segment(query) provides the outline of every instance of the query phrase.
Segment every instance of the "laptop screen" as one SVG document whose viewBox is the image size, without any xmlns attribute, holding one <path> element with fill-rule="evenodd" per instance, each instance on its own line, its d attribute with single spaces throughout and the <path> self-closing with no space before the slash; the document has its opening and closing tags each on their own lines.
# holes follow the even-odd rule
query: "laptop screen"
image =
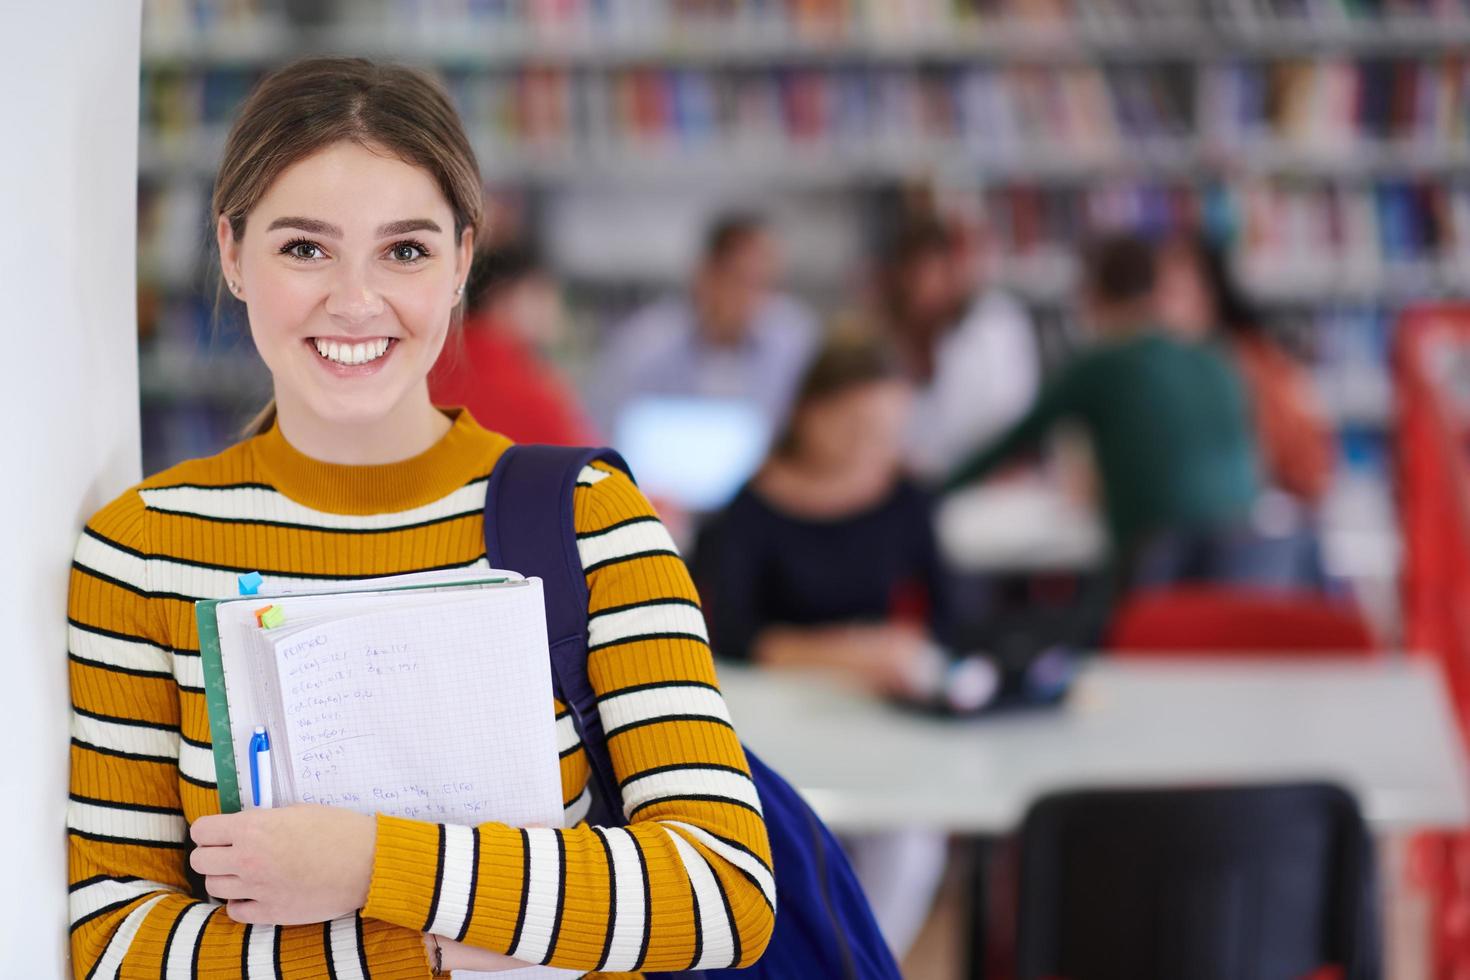
<svg viewBox="0 0 1470 980">
<path fill-rule="evenodd" d="M 765 418 L 757 408 L 744 401 L 694 397 L 648 396 L 633 402 L 621 413 L 615 425 L 614 445 L 629 463 L 641 488 L 649 497 L 666 498 L 691 512 L 709 512 L 724 506 L 762 463 L 770 436 Z"/>
</svg>

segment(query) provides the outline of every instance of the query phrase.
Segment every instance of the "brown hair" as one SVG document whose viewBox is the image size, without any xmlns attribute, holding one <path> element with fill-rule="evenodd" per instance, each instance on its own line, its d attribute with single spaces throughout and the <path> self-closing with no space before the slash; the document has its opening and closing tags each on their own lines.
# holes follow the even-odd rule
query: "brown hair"
<svg viewBox="0 0 1470 980">
<path fill-rule="evenodd" d="M 1083 284 L 1088 293 L 1098 301 L 1114 306 L 1139 302 L 1147 299 L 1155 288 L 1156 272 L 1156 254 L 1153 245 L 1137 235 L 1121 232 L 1112 232 L 1093 239 L 1083 250 Z"/>
<path fill-rule="evenodd" d="M 767 224 L 763 216 L 753 211 L 733 211 L 718 216 L 706 232 L 702 257 L 707 265 L 715 265 L 727 259 L 742 246 L 766 232 Z"/>
<path fill-rule="evenodd" d="M 797 452 L 796 422 L 801 413 L 815 403 L 872 383 L 899 380 L 906 377 L 901 362 L 892 346 L 875 333 L 871 325 L 855 320 L 840 320 L 834 324 L 826 341 L 806 369 L 779 435 L 772 445 L 772 456 L 789 458 Z"/>
<path fill-rule="evenodd" d="M 890 313 L 895 312 L 906 302 L 906 278 L 910 271 L 918 262 L 935 256 L 948 257 L 955 245 L 955 231 L 938 218 L 931 215 L 917 215 L 904 220 L 883 243 L 880 253 L 883 271 L 883 285 Z"/>
<path fill-rule="evenodd" d="M 426 73 L 405 66 L 352 57 L 316 57 L 299 60 L 265 77 L 248 96 L 228 134 L 213 194 L 211 221 L 227 216 L 235 241 L 243 239 L 248 215 L 280 174 L 297 162 L 335 143 L 346 141 L 387 152 L 409 164 L 422 168 L 435 178 L 453 213 L 456 246 L 465 228 L 478 232 L 483 219 L 483 187 L 476 158 L 459 117 L 441 83 Z M 273 399 L 244 429 L 245 438 L 266 431 L 275 419 Z M 216 288 L 215 311 L 226 294 L 221 281 Z"/>
</svg>

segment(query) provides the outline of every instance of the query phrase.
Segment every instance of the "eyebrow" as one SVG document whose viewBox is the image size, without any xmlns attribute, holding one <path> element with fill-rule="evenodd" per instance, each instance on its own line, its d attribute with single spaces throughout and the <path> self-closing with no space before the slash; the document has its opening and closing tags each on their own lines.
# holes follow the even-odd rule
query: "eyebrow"
<svg viewBox="0 0 1470 980">
<path fill-rule="evenodd" d="M 330 223 L 306 217 L 294 216 L 286 216 L 275 219 L 267 228 L 267 232 L 280 228 L 292 228 L 314 234 L 337 238 L 343 237 L 342 229 Z M 432 220 L 424 218 L 415 218 L 396 221 L 383 224 L 376 231 L 377 238 L 408 233 L 421 230 L 441 232 L 440 226 Z"/>
</svg>

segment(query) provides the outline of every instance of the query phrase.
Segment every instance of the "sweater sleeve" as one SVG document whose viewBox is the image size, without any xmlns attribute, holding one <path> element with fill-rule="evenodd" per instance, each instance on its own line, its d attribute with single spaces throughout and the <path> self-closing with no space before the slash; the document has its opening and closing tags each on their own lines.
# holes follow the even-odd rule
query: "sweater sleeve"
<svg viewBox="0 0 1470 980">
<path fill-rule="evenodd" d="M 944 481 L 942 490 L 952 491 L 987 475 L 1018 452 L 1035 445 L 1058 420 L 1075 412 L 1081 397 L 1090 365 L 1088 357 L 1084 356 L 1064 370 L 1060 376 L 1045 386 L 1031 408 L 1005 432 L 988 445 L 979 449 L 955 469 Z"/>
<path fill-rule="evenodd" d="M 158 606 L 164 598 L 150 587 L 146 525 L 146 511 L 137 493 L 131 491 L 94 515 L 79 539 L 70 573 L 67 632 L 72 709 L 68 818 L 70 950 L 74 977 L 170 978 L 194 976 L 296 978 L 358 975 L 379 978 L 424 978 L 430 973 L 419 932 L 359 917 L 320 924 L 282 927 L 236 924 L 218 902 L 196 900 L 186 876 L 188 830 L 180 795 L 180 779 L 190 778 L 180 752 L 209 751 L 182 738 L 178 662 L 196 659 L 171 649 Z"/>
<path fill-rule="evenodd" d="M 719 690 L 695 589 L 668 533 L 631 480 L 599 465 L 583 470 L 574 496 L 578 545 L 590 592 L 588 665 L 619 786 L 627 827 L 516 828 L 494 823 L 467 828 L 380 816 L 373 879 L 364 915 L 460 940 L 531 962 L 598 972 L 674 971 L 748 965 L 762 954 L 774 925 L 775 894 L 769 845 L 759 799 Z"/>
<path fill-rule="evenodd" d="M 1283 489 L 1312 504 L 1319 503 L 1330 487 L 1336 449 L 1331 427 L 1307 371 L 1273 343 L 1263 338 L 1238 342 L 1236 361 L 1249 389 L 1259 443 L 1268 476 Z"/>
</svg>

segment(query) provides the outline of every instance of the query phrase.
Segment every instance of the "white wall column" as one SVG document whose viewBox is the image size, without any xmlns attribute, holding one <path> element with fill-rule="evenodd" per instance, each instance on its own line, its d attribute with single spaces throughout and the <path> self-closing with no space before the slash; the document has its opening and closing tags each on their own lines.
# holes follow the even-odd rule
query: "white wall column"
<svg viewBox="0 0 1470 980">
<path fill-rule="evenodd" d="M 7 81 L 0 93 L 0 346 L 0 523 L 0 590 L 4 605 L 0 649 L 0 863 L 7 881 L 0 893 L 0 976 L 46 978 L 67 976 L 65 822 L 69 726 L 65 605 L 71 552 L 81 525 L 91 513 L 139 478 L 139 413 L 136 344 L 136 203 L 141 0 L 60 0 L 0 5 L 0 59 Z"/>
</svg>

